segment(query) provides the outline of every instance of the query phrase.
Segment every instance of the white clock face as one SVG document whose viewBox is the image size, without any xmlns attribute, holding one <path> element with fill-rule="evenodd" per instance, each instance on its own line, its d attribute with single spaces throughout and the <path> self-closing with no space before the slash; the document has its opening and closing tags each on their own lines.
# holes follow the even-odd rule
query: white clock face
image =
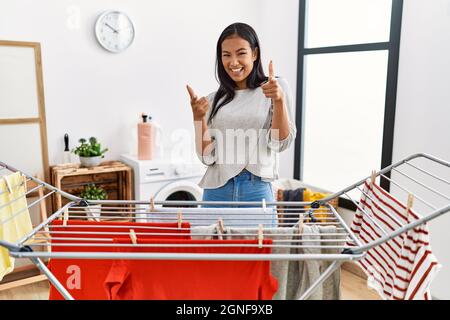
<svg viewBox="0 0 450 320">
<path fill-rule="evenodd" d="M 97 39 L 102 46 L 109 51 L 116 53 L 122 52 L 123 51 L 130 46 L 134 39 L 135 33 L 134 25 L 127 15 L 118 11 L 108 11 L 99 16 L 96 22 L 95 31 Z"/>
</svg>

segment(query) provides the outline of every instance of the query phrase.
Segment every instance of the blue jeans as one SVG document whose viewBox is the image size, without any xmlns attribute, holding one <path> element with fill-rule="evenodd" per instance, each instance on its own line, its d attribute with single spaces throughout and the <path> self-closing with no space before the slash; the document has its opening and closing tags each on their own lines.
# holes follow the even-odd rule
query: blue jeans
<svg viewBox="0 0 450 320">
<path fill-rule="evenodd" d="M 268 202 L 274 201 L 274 197 L 271 183 L 269 182 L 262 181 L 260 177 L 254 175 L 247 170 L 243 170 L 240 174 L 228 180 L 224 186 L 214 189 L 204 189 L 203 196 L 203 201 L 262 201 L 263 198 Z M 203 207 L 213 207 L 210 204 Z M 248 205 L 243 207 L 249 207 Z"/>
</svg>

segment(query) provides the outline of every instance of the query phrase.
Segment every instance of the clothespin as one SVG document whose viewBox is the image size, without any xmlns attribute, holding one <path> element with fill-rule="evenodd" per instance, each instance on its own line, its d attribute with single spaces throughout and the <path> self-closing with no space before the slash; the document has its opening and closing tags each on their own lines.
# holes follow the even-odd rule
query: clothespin
<svg viewBox="0 0 450 320">
<path fill-rule="evenodd" d="M 178 213 L 178 228 L 181 229 L 182 223 L 182 214 L 181 209 Z"/>
<path fill-rule="evenodd" d="M 304 220 L 304 215 L 302 211 L 299 216 L 298 231 L 298 232 L 300 236 L 303 232 Z"/>
<path fill-rule="evenodd" d="M 27 188 L 27 178 L 23 173 L 22 176 L 23 182 L 25 193 L 28 191 Z"/>
<path fill-rule="evenodd" d="M 262 205 L 263 213 L 266 213 L 266 201 L 264 197 L 262 200 Z"/>
<path fill-rule="evenodd" d="M 370 187 L 372 188 L 376 180 L 376 172 L 377 171 L 373 170 L 371 172 Z"/>
<path fill-rule="evenodd" d="M 261 248 L 262 248 L 263 244 L 264 235 L 263 234 L 263 225 L 261 224 L 259 224 L 258 229 L 258 247 Z"/>
<path fill-rule="evenodd" d="M 7 176 L 5 176 L 3 177 L 6 185 L 6 187 L 9 193 L 12 193 L 12 187 L 9 181 Z"/>
<path fill-rule="evenodd" d="M 407 220 L 408 223 L 409 221 L 409 212 L 413 205 L 414 199 L 414 198 L 413 194 L 409 194 L 408 197 L 406 209 L 405 213 Z"/>
<path fill-rule="evenodd" d="M 150 211 L 153 212 L 155 208 L 154 207 L 154 199 L 152 196 L 150 199 Z"/>
<path fill-rule="evenodd" d="M 131 241 L 132 241 L 132 244 L 136 245 L 137 243 L 137 237 L 135 233 L 134 229 L 130 229 L 129 233 Z"/>
<path fill-rule="evenodd" d="M 64 211 L 63 220 L 63 226 L 67 226 L 67 222 L 69 217 L 69 212 L 67 207 Z"/>
<path fill-rule="evenodd" d="M 223 234 L 225 233 L 225 229 L 223 220 L 224 219 L 220 218 L 218 220 L 218 228 L 220 233 Z"/>
</svg>

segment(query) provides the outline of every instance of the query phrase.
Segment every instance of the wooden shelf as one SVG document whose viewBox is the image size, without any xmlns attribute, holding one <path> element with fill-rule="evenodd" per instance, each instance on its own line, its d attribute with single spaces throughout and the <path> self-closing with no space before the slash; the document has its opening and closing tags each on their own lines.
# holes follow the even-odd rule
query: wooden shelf
<svg viewBox="0 0 450 320">
<path fill-rule="evenodd" d="M 118 161 L 106 161 L 95 167 L 85 168 L 80 167 L 80 164 L 71 164 L 52 166 L 50 170 L 51 174 L 51 184 L 57 188 L 74 195 L 78 197 L 86 185 L 93 184 L 104 189 L 108 195 L 108 200 L 132 200 L 134 197 L 132 168 L 123 163 Z M 67 203 L 68 199 L 63 198 L 60 194 L 53 196 L 53 210 L 55 211 Z"/>
</svg>

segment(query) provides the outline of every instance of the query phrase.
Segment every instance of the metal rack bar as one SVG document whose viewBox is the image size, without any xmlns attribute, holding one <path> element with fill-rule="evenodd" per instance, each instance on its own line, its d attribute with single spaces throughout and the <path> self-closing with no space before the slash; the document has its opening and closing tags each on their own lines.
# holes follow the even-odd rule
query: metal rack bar
<svg viewBox="0 0 450 320">
<path fill-rule="evenodd" d="M 413 194 L 412 192 L 403 187 L 399 184 L 383 174 L 381 176 L 383 177 L 398 187 L 404 191 L 409 194 Z M 420 201 L 429 207 L 434 210 L 436 210 L 436 207 L 435 207 L 424 200 L 420 197 L 418 195 L 414 194 L 415 199 L 419 200 Z"/>
<path fill-rule="evenodd" d="M 450 181 L 446 180 L 431 173 L 425 170 L 420 168 L 420 167 L 410 164 L 412 163 L 406 162 L 405 164 L 409 165 L 409 166 L 414 168 L 436 179 L 449 185 L 450 185 Z"/>
<path fill-rule="evenodd" d="M 372 248 L 388 241 L 409 230 L 410 230 L 439 216 L 450 211 L 450 204 L 446 206 L 427 216 L 416 220 L 394 231 L 387 235 L 365 245 L 352 249 L 353 253 L 361 253 L 366 251 Z"/>
<path fill-rule="evenodd" d="M 7 219 L 0 221 L 0 225 L 3 224 L 4 224 L 14 219 L 19 215 L 23 213 L 28 212 L 28 209 L 32 207 L 42 201 L 49 196 L 55 192 L 53 191 L 49 193 L 40 198 L 29 205 L 25 208 L 22 209 L 15 213 L 10 217 L 7 218 Z"/>
<path fill-rule="evenodd" d="M 362 195 L 363 194 L 372 201 L 372 203 L 379 205 L 381 204 L 384 208 L 385 214 L 386 212 L 390 219 L 391 219 L 397 224 L 400 226 L 403 224 L 395 217 L 388 213 L 389 209 L 383 204 L 375 200 L 367 193 L 363 190 L 358 187 L 356 188 L 361 191 Z"/>
<path fill-rule="evenodd" d="M 318 260 L 325 261 L 351 261 L 361 259 L 365 254 L 276 254 L 206 254 L 184 253 L 178 253 L 175 255 L 172 253 L 147 253 L 143 252 L 135 253 L 96 252 L 95 252 L 9 252 L 15 258 L 32 258 L 36 257 L 41 258 L 68 259 L 105 259 L 146 260 L 184 260 L 239 261 L 258 261 L 262 260 L 273 261 L 279 261 L 283 260 L 292 261 Z"/>
<path fill-rule="evenodd" d="M 29 194 L 30 194 L 37 189 L 38 189 L 42 186 L 40 185 L 38 185 L 38 186 L 30 190 L 26 193 L 10 201 L 5 204 L 1 205 L 0 208 L 1 209 L 21 199 L 25 197 Z"/>
<path fill-rule="evenodd" d="M 74 300 L 70 293 L 68 292 L 60 282 L 47 267 L 41 260 L 39 257 L 30 257 L 30 260 L 46 275 L 49 280 L 66 300 Z"/>
<path fill-rule="evenodd" d="M 218 212 L 213 210 L 206 212 L 197 212 L 185 211 L 181 208 L 176 211 L 167 212 L 163 211 L 159 212 L 155 211 L 151 212 L 144 212 L 130 211 L 132 210 L 126 211 L 107 211 L 102 208 L 101 211 L 103 213 L 109 213 L 120 214 L 118 213 L 131 214 L 148 215 L 150 216 L 155 215 L 176 214 L 181 212 L 185 215 L 208 215 L 212 214 L 217 215 L 223 214 L 228 215 L 234 215 L 239 216 L 243 214 L 250 216 L 253 215 L 265 215 L 263 214 L 269 215 L 278 213 L 285 215 L 297 215 L 297 217 L 299 213 L 306 213 L 310 210 L 300 211 L 294 211 L 290 213 L 286 213 L 277 211 L 265 212 L 258 213 L 241 211 L 237 213 L 229 212 L 231 213 L 225 212 Z M 72 209 L 68 212 L 79 213 L 83 213 L 91 207 L 86 207 L 82 210 L 75 210 Z M 317 214 L 330 214 L 327 212 L 321 212 L 318 210 L 315 210 Z M 326 209 L 319 209 L 324 210 Z"/>
<path fill-rule="evenodd" d="M 446 199 L 446 200 L 450 200 L 450 197 L 447 196 L 422 183 L 413 178 L 406 174 L 402 172 L 397 169 L 393 168 L 392 171 L 394 171 L 402 175 L 403 176 L 407 177 L 409 180 L 413 181 L 421 186 L 438 195 Z"/>
<path fill-rule="evenodd" d="M 14 188 L 19 187 L 25 184 L 24 183 L 23 180 L 21 183 L 11 186 L 11 188 Z M 0 194 L 1 195 L 7 192 L 8 191 L 1 191 Z M 31 181 L 31 179 L 27 179 L 26 182 Z M 5 170 L 5 168 L 2 168 L 0 171 L 3 170 Z M 1 176 L 0 178 L 1 180 Z"/>
<path fill-rule="evenodd" d="M 124 235 L 126 236 L 130 234 L 129 232 L 100 232 L 78 231 L 40 231 L 35 234 L 42 234 L 57 235 L 64 234 L 79 234 L 102 235 L 107 235 L 116 236 Z M 181 236 L 185 237 L 187 233 L 155 233 L 135 232 L 136 235 L 147 236 Z M 347 233 L 322 233 L 318 234 L 307 234 L 310 236 L 346 236 L 349 234 Z M 235 237 L 258 236 L 254 233 L 245 233 L 233 234 L 227 233 L 227 236 Z M 284 237 L 289 237 L 298 236 L 298 233 L 287 234 L 283 233 L 278 234 L 270 233 L 271 239 L 275 236 Z M 217 236 L 217 234 L 205 233 L 196 233 L 192 235 L 199 236 Z M 296 240 L 288 240 L 291 241 L 298 241 Z"/>
<path fill-rule="evenodd" d="M 333 211 L 334 211 L 336 217 L 338 217 L 339 221 L 341 224 L 344 230 L 348 233 L 350 237 L 353 241 L 355 243 L 358 245 L 361 245 L 361 242 L 355 236 L 351 230 L 347 225 L 345 222 L 336 211 L 333 207 L 329 205 L 330 209 Z"/>
<path fill-rule="evenodd" d="M 261 248 L 258 244 L 189 244 L 128 244 L 102 243 L 95 244 L 73 243 L 60 243 L 46 242 L 44 243 L 37 243 L 29 244 L 29 246 L 45 246 L 49 245 L 63 247 L 86 247 L 88 248 L 93 247 L 98 248 L 102 247 L 107 248 L 154 248 L 224 248 Z M 287 248 L 294 249 L 298 248 L 321 249 L 339 249 L 343 250 L 352 248 L 350 246 L 328 245 L 330 246 L 297 245 L 293 245 L 273 244 L 269 245 L 267 244 L 262 246 L 262 248 Z M 93 242 L 93 239 L 89 240 Z"/>
<path fill-rule="evenodd" d="M 49 226 L 50 223 L 61 215 L 64 211 L 65 210 L 73 204 L 73 203 L 70 202 L 58 210 L 44 221 L 33 229 L 30 233 L 19 239 L 16 243 L 16 245 L 20 246 L 29 239 L 33 237 L 39 230 L 44 229 L 44 228 Z"/>
<path fill-rule="evenodd" d="M 378 222 L 371 217 L 364 209 L 347 194 L 347 192 L 345 192 L 344 195 L 346 195 L 356 206 L 360 211 L 363 214 L 380 230 L 384 235 L 388 234 L 386 230 L 382 227 L 380 226 Z"/>
<path fill-rule="evenodd" d="M 322 283 L 331 276 L 333 272 L 339 268 L 341 264 L 342 263 L 338 261 L 334 261 L 321 275 L 308 289 L 299 299 L 300 300 L 306 300 L 317 288 Z"/>
</svg>

